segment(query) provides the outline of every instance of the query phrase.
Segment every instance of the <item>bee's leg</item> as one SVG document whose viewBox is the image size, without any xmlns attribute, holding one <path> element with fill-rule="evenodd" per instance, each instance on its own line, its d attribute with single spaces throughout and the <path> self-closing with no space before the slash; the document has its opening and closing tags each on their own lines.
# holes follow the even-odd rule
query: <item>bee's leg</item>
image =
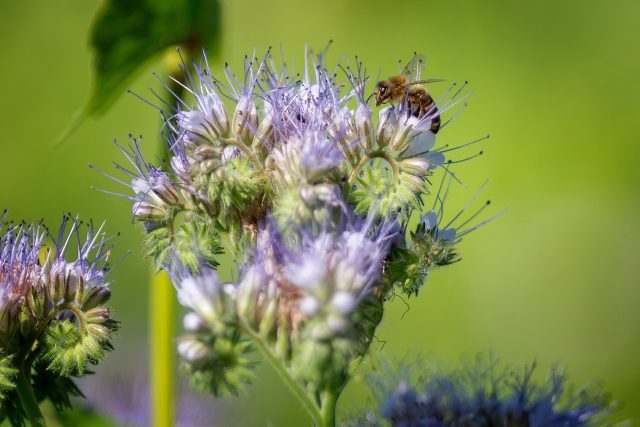
<svg viewBox="0 0 640 427">
<path fill-rule="evenodd" d="M 419 102 L 414 102 L 413 104 L 409 103 L 408 102 L 408 106 L 411 112 L 412 113 L 410 114 L 419 119 L 423 117 L 425 112 L 424 112 L 422 104 Z"/>
</svg>

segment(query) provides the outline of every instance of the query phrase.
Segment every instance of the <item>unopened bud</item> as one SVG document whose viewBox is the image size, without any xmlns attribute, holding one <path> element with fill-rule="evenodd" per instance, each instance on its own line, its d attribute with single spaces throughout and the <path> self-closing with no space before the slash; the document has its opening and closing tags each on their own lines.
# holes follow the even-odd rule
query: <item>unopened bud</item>
<svg viewBox="0 0 640 427">
<path fill-rule="evenodd" d="M 411 174 L 403 174 L 401 177 L 401 182 L 404 188 L 413 192 L 419 192 L 424 186 L 424 178 Z"/>
<path fill-rule="evenodd" d="M 84 283 L 84 279 L 83 274 L 80 267 L 69 264 L 67 268 L 67 272 L 65 277 L 64 288 L 64 300 L 68 302 L 73 301 L 76 297 L 76 292 L 83 292 Z"/>
<path fill-rule="evenodd" d="M 255 318 L 255 312 L 257 301 L 258 293 L 263 286 L 265 278 L 263 272 L 256 267 L 253 267 L 248 270 L 237 288 L 237 299 L 238 315 L 243 318 L 251 319 L 251 320 Z"/>
<path fill-rule="evenodd" d="M 258 119 L 257 110 L 254 102 L 250 96 L 242 96 L 238 102 L 233 119 L 233 130 L 236 136 L 241 140 L 247 142 L 251 141 L 258 127 Z"/>
<path fill-rule="evenodd" d="M 388 145 L 394 132 L 395 128 L 397 124 L 397 117 L 393 107 L 387 107 L 379 110 L 379 117 L 377 133 L 377 137 L 378 145 L 382 147 Z"/>
<path fill-rule="evenodd" d="M 336 293 L 332 298 L 330 303 L 333 308 L 343 315 L 348 315 L 354 312 L 358 304 L 357 303 L 356 299 L 352 294 L 348 292 L 341 291 Z"/>
<path fill-rule="evenodd" d="M 306 296 L 301 300 L 299 305 L 300 311 L 306 315 L 306 316 L 311 317 L 315 316 L 319 311 L 321 307 L 319 301 L 314 297 L 310 296 Z"/>
<path fill-rule="evenodd" d="M 206 361 L 209 358 L 210 350 L 208 346 L 200 340 L 194 337 L 182 337 L 177 344 L 177 351 L 182 358 L 189 363 L 196 364 Z"/>
<path fill-rule="evenodd" d="M 195 154 L 196 158 L 203 159 L 207 159 L 212 158 L 217 156 L 218 152 L 213 146 L 207 145 L 200 145 L 202 146 L 198 146 L 194 151 L 194 156 Z"/>
<path fill-rule="evenodd" d="M 220 165 L 220 161 L 217 159 L 209 159 L 200 163 L 200 168 L 204 173 L 208 174 L 214 171 Z"/>
<path fill-rule="evenodd" d="M 260 122 L 254 136 L 253 141 L 253 146 L 263 146 L 267 145 L 273 131 L 273 115 L 268 112 Z"/>
<path fill-rule="evenodd" d="M 371 122 L 371 111 L 366 104 L 361 103 L 357 108 L 355 114 L 355 121 L 358 134 L 359 138 L 364 142 L 366 147 L 371 147 L 373 144 L 373 130 Z"/>
<path fill-rule="evenodd" d="M 111 295 L 111 292 L 109 288 L 105 286 L 98 285 L 90 288 L 84 293 L 84 300 L 83 305 L 84 309 L 90 309 L 106 303 L 109 299 Z"/>
<path fill-rule="evenodd" d="M 277 298 L 269 298 L 269 300 L 265 308 L 260 321 L 259 330 L 262 335 L 267 335 L 271 333 L 275 325 L 278 312 L 278 302 Z"/>
<path fill-rule="evenodd" d="M 417 176 L 424 176 L 429 172 L 430 168 L 430 163 L 425 159 L 421 157 L 416 157 L 403 160 L 399 164 L 401 169 L 409 174 Z"/>
<path fill-rule="evenodd" d="M 168 180 L 163 180 L 159 183 L 153 186 L 152 189 L 153 194 L 163 202 L 170 205 L 177 205 L 180 200 L 177 190 L 175 186 L 172 181 Z"/>
<path fill-rule="evenodd" d="M 192 332 L 202 332 L 207 330 L 207 326 L 204 320 L 194 312 L 188 312 L 183 318 L 183 326 L 185 330 Z"/>
<path fill-rule="evenodd" d="M 229 121 L 227 111 L 225 106 L 218 95 L 212 91 L 205 97 L 204 109 L 205 107 L 206 112 L 210 117 L 211 124 L 218 135 L 224 137 L 229 133 Z"/>
<path fill-rule="evenodd" d="M 84 314 L 86 320 L 89 321 L 101 322 L 109 318 L 111 314 L 111 309 L 104 307 L 95 307 L 85 311 Z"/>
<path fill-rule="evenodd" d="M 133 214 L 136 219 L 142 221 L 155 220 L 164 219 L 168 216 L 166 211 L 160 207 L 150 203 L 146 202 L 138 202 L 133 205 Z"/>
</svg>

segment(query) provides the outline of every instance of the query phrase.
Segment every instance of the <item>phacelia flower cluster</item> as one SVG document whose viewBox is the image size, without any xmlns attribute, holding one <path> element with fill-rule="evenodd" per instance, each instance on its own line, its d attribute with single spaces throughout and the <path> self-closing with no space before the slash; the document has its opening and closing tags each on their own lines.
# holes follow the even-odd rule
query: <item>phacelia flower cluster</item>
<svg viewBox="0 0 640 427">
<path fill-rule="evenodd" d="M 125 196 L 132 201 L 133 217 L 145 226 L 147 251 L 158 268 L 170 272 L 181 303 L 191 310 L 184 323 L 189 333 L 179 340 L 178 350 L 185 362 L 185 369 L 198 385 L 215 393 L 239 391 L 250 378 L 257 350 L 277 368 L 292 387 L 299 387 L 302 402 L 313 416 L 334 403 L 354 368 L 366 353 L 383 314 L 383 302 L 396 292 L 416 295 L 432 269 L 457 261 L 456 245 L 472 227 L 467 226 L 478 214 L 462 217 L 466 208 L 446 225 L 443 203 L 452 180 L 434 196 L 430 186 L 436 171 L 456 179 L 451 168 L 459 161 L 445 158 L 445 154 L 470 145 L 437 148 L 432 124 L 465 99 L 465 87 L 450 86 L 432 109 L 417 116 L 407 99 L 375 112 L 369 102 L 373 84 L 360 61 L 329 66 L 324 52 L 317 55 L 307 50 L 301 71 L 276 62 L 269 51 L 262 57 L 246 58 L 240 76 L 226 66 L 218 79 L 206 63 L 183 64 L 183 78 L 174 81 L 182 90 L 161 109 L 170 154 L 163 169 L 144 160 L 136 137 L 128 146 L 120 146 L 127 163 L 118 167 L 129 179 L 113 178 L 133 191 Z M 237 279 L 225 284 L 216 276 L 217 255 L 228 251 L 237 262 Z M 424 207 L 428 197 L 434 197 L 434 212 L 428 214 Z"/>
<path fill-rule="evenodd" d="M 111 339 L 116 326 L 109 309 L 105 305 L 111 294 L 107 277 L 110 270 L 111 238 L 104 235 L 103 228 L 65 215 L 55 236 L 41 222 L 33 224 L 8 222 L 6 209 L 0 216 L 0 386 L 3 393 L 0 408 L 0 418 L 8 418 L 16 425 L 22 425 L 23 412 L 18 404 L 15 386 L 19 378 L 30 384 L 32 378 L 48 386 L 39 388 L 40 399 L 50 398 L 58 409 L 69 404 L 68 395 L 78 393 L 68 377 L 83 375 L 88 365 L 98 363 L 111 347 Z"/>
<path fill-rule="evenodd" d="M 349 424 L 355 427 L 364 426 L 384 426 L 389 425 L 401 427 L 416 426 L 435 427 L 456 426 L 519 426 L 570 427 L 606 425 L 615 406 L 610 397 L 595 386 L 587 386 L 576 389 L 568 385 L 566 374 L 558 368 L 553 368 L 542 383 L 534 375 L 536 367 L 535 363 L 518 368 L 501 367 L 493 358 L 478 356 L 475 361 L 454 369 L 447 370 L 404 365 L 392 372 L 387 365 L 384 375 L 371 378 L 371 389 L 380 407 L 376 410 L 370 410 L 364 415 L 352 418 Z"/>
</svg>

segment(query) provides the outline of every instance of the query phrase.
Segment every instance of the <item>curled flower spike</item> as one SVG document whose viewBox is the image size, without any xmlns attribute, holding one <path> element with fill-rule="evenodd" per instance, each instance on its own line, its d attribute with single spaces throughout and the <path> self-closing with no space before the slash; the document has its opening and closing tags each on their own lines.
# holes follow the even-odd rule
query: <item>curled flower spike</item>
<svg viewBox="0 0 640 427">
<path fill-rule="evenodd" d="M 92 222 L 86 223 L 65 214 L 56 237 L 40 222 L 32 224 L 6 222 L 6 210 L 0 217 L 0 341 L 2 348 L 0 363 L 0 383 L 7 393 L 15 393 L 12 380 L 6 374 L 12 372 L 22 381 L 19 391 L 21 401 L 30 391 L 32 374 L 38 377 L 48 376 L 49 391 L 38 390 L 45 396 L 50 396 L 57 408 L 69 405 L 68 394 L 78 392 L 67 377 L 83 375 L 89 364 L 97 364 L 112 347 L 111 338 L 118 325 L 111 317 L 111 311 L 103 305 L 109 300 L 111 293 L 107 276 L 111 270 L 112 237 L 103 233 L 104 223 L 97 228 Z M 18 406 L 6 404 L 11 398 L 16 402 L 19 397 L 14 395 L 1 403 L 0 413 L 14 420 L 22 420 L 24 414 Z"/>
<path fill-rule="evenodd" d="M 171 179 L 168 174 L 147 163 L 141 153 L 137 139 L 130 135 L 131 144 L 127 149 L 116 142 L 116 144 L 127 160 L 133 171 L 117 164 L 116 166 L 120 171 L 126 174 L 131 181 L 128 184 L 97 169 L 102 174 L 132 189 L 136 196 L 124 196 L 133 202 L 133 217 L 142 221 L 165 221 L 170 218 L 172 209 L 181 205 L 182 201 L 178 186 Z M 90 168 L 95 168 L 94 164 L 89 164 Z M 114 194 L 103 190 L 99 190 L 107 193 Z"/>
</svg>

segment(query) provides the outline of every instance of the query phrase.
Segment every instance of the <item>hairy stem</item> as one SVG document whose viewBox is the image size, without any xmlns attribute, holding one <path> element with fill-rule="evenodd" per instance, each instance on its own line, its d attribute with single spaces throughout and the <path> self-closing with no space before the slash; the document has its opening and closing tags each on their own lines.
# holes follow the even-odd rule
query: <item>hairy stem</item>
<svg viewBox="0 0 640 427">
<path fill-rule="evenodd" d="M 38 404 L 31 385 L 31 365 L 29 364 L 23 363 L 19 370 L 16 380 L 16 390 L 20 400 L 21 405 L 32 427 L 43 427 L 47 425 Z"/>
<path fill-rule="evenodd" d="M 262 339 L 250 326 L 243 322 L 240 326 L 245 333 L 250 337 L 271 365 L 291 391 L 298 399 L 313 420 L 314 425 L 319 426 L 324 426 L 323 417 L 319 409 L 312 399 L 290 374 L 282 362 Z"/>
</svg>

